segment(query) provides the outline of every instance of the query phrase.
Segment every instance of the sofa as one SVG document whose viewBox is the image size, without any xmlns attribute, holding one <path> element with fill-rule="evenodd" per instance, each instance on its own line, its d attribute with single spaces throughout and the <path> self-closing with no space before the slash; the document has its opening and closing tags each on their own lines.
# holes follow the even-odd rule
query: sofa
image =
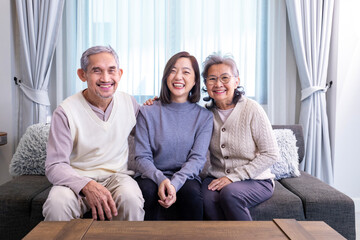
<svg viewBox="0 0 360 240">
<path fill-rule="evenodd" d="M 0 239 L 21 239 L 43 219 L 42 212 L 42 206 L 45 201 L 52 186 L 44 175 L 44 163 L 46 156 L 46 145 L 49 126 L 45 124 L 38 124 L 30 126 L 22 138 L 10 164 L 10 173 L 14 178 L 0 186 Z M 297 169 L 287 175 L 277 176 L 273 197 L 250 209 L 253 219 L 265 221 L 277 218 L 290 218 L 302 221 L 324 221 L 347 239 L 355 239 L 355 216 L 354 203 L 351 198 L 309 174 Z M 289 129 L 295 140 L 293 144 L 295 148 L 295 155 L 297 168 L 304 156 L 304 144 L 303 133 L 301 125 L 274 125 L 273 130 Z M 129 157 L 129 167 L 133 168 L 134 148 L 133 139 L 130 135 L 129 140 L 130 152 Z M 287 157 L 289 147 L 279 146 L 281 155 Z M 24 141 L 25 134 L 31 135 Z M 18 148 L 26 148 L 25 153 Z"/>
</svg>

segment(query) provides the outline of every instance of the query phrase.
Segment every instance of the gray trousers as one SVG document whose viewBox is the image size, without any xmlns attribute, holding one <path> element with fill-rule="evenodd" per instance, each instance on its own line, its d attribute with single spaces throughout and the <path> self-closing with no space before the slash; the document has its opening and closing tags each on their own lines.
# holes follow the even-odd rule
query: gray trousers
<svg viewBox="0 0 360 240">
<path fill-rule="evenodd" d="M 273 184 L 271 180 L 245 180 L 231 183 L 219 191 L 213 191 L 208 189 L 208 185 L 216 178 L 208 177 L 204 179 L 202 186 L 202 190 L 204 202 L 204 218 L 207 220 L 253 220 L 248 209 L 270 198 L 273 193 Z"/>
</svg>

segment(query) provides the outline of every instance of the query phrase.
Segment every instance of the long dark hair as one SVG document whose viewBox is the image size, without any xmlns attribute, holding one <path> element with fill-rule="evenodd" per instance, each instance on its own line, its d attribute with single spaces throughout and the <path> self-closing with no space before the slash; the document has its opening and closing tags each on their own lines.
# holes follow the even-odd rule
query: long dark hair
<svg viewBox="0 0 360 240">
<path fill-rule="evenodd" d="M 189 94 L 188 99 L 191 103 L 195 103 L 199 101 L 201 93 L 200 92 L 200 72 L 198 63 L 195 57 L 191 55 L 187 52 L 183 51 L 176 54 L 169 59 L 164 69 L 163 77 L 162 78 L 162 82 L 159 100 L 163 103 L 167 104 L 171 103 L 171 94 L 170 90 L 167 85 L 167 79 L 170 74 L 172 69 L 176 63 L 176 61 L 180 58 L 188 58 L 191 62 L 195 75 L 195 84 L 191 90 Z"/>
<path fill-rule="evenodd" d="M 207 57 L 203 64 L 203 68 L 202 77 L 203 77 L 205 86 L 201 89 L 205 92 L 207 92 L 206 85 L 206 81 L 208 74 L 209 68 L 214 65 L 220 64 L 224 64 L 230 67 L 232 71 L 234 76 L 237 77 L 239 76 L 239 72 L 236 64 L 232 57 L 228 55 L 223 56 L 219 54 L 212 54 Z M 240 86 L 236 86 L 238 87 L 234 90 L 234 95 L 231 104 L 235 104 L 241 99 L 242 95 L 245 95 L 244 87 Z M 215 107 L 215 103 L 214 99 L 209 96 L 207 96 L 202 99 L 207 102 L 211 100 L 210 104 L 206 104 L 206 109 L 211 109 Z"/>
</svg>

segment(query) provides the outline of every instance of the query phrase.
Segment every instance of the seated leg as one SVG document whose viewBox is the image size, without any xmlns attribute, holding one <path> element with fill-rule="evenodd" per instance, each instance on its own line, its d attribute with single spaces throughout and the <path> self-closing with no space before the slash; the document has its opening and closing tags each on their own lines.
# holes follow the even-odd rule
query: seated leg
<svg viewBox="0 0 360 240">
<path fill-rule="evenodd" d="M 246 180 L 232 183 L 223 188 L 220 192 L 220 205 L 222 209 L 227 220 L 246 220 L 251 221 L 252 219 L 251 214 L 250 216 L 249 208 L 254 206 L 268 199 L 272 196 L 273 190 L 272 184 L 270 180 Z"/>
<path fill-rule="evenodd" d="M 205 178 L 202 184 L 203 203 L 204 205 L 204 219 L 207 220 L 225 220 L 225 217 L 223 212 L 221 208 L 220 207 L 219 198 L 220 200 L 220 195 L 219 191 L 213 191 L 208 189 L 208 185 L 216 178 L 208 177 L 206 178 Z"/>
<path fill-rule="evenodd" d="M 84 202 L 80 198 L 79 200 L 77 196 L 70 188 L 62 186 L 53 186 L 51 189 L 47 199 L 43 206 L 43 216 L 45 217 L 45 221 L 69 221 L 72 219 L 80 218 L 84 212 L 85 213 L 88 210 Z"/>
<path fill-rule="evenodd" d="M 118 173 L 111 176 L 104 184 L 104 185 L 111 193 L 117 207 L 118 211 L 118 215 L 112 218 L 115 220 L 140 221 L 144 221 L 144 210 L 143 208 L 144 204 L 144 200 L 140 189 L 136 181 L 130 176 L 126 174 L 122 174 Z"/>
<path fill-rule="evenodd" d="M 203 220 L 203 200 L 201 192 L 201 183 L 195 179 L 191 180 L 188 179 L 181 188 L 177 191 L 177 200 L 175 203 L 177 209 L 179 220 Z"/>
</svg>

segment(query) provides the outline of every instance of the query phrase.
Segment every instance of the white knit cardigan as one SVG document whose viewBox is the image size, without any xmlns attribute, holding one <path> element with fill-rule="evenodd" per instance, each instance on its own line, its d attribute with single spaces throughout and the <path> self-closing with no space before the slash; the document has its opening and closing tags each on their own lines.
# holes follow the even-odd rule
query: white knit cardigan
<svg viewBox="0 0 360 240">
<path fill-rule="evenodd" d="M 213 108 L 214 118 L 214 129 L 210 145 L 210 157 L 211 165 L 208 171 L 209 175 L 218 178 L 225 176 L 234 182 L 249 179 L 273 179 L 274 177 L 270 170 L 270 166 L 274 164 L 278 158 L 279 151 L 273 130 L 269 120 L 264 110 L 257 102 L 242 96 L 225 122 L 221 121 L 217 108 Z"/>
</svg>

